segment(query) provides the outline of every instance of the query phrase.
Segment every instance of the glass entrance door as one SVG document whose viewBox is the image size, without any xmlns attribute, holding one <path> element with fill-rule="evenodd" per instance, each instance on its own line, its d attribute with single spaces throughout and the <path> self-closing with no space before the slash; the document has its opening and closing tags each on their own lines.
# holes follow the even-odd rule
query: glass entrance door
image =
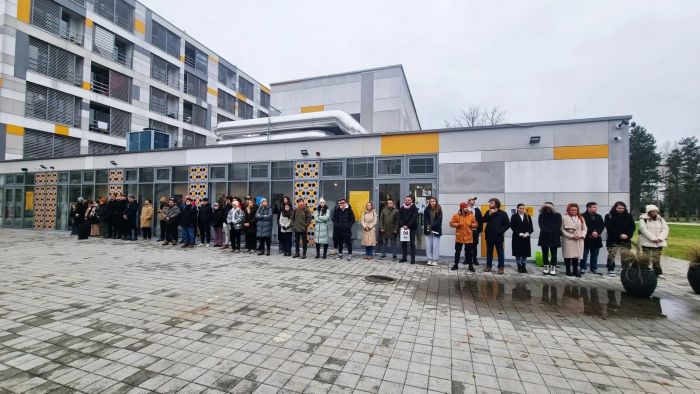
<svg viewBox="0 0 700 394">
<path fill-rule="evenodd" d="M 23 203 L 22 188 L 5 188 L 3 201 L 2 212 L 3 226 L 22 227 L 23 213 Z"/>
<path fill-rule="evenodd" d="M 423 236 L 423 229 L 424 221 L 423 214 L 429 199 L 433 196 L 437 197 L 437 192 L 434 188 L 434 181 L 428 180 L 406 180 L 407 194 L 413 197 L 413 199 L 419 211 L 418 232 L 416 239 L 416 249 L 425 249 L 425 240 Z M 443 212 L 443 232 L 445 223 Z"/>
</svg>

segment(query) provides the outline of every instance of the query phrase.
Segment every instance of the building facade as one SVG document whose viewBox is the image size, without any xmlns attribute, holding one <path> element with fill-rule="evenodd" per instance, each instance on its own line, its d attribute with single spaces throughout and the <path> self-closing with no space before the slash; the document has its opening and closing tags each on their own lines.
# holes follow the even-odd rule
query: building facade
<svg viewBox="0 0 700 394">
<path fill-rule="evenodd" d="M 41 160 L 13 160 L 0 163 L 0 226 L 67 230 L 69 204 L 81 196 L 91 200 L 117 191 L 132 194 L 142 201 L 146 198 L 157 201 L 162 197 L 182 198 L 188 195 L 220 200 L 224 195 L 266 197 L 276 204 L 285 196 L 305 199 L 314 207 L 322 196 L 332 207 L 341 196 L 347 198 L 358 215 L 369 201 L 381 210 L 389 196 L 397 201 L 410 194 L 422 210 L 429 197 L 436 196 L 445 213 L 441 250 L 443 255 L 453 254 L 454 231 L 446 224 L 461 202 L 475 195 L 482 210 L 492 196 L 500 199 L 510 215 L 518 203 L 524 203 L 537 221 L 539 206 L 550 200 L 561 212 L 570 201 L 582 205 L 595 200 L 604 214 L 618 200 L 629 203 L 629 163 L 628 116 L 616 117 L 516 124 L 473 128 L 336 136 L 320 138 L 257 142 L 159 151 L 93 155 Z M 510 235 L 506 234 L 506 253 L 510 258 Z M 532 239 L 534 249 L 539 233 L 537 227 Z M 360 227 L 356 225 L 354 238 L 359 239 Z M 424 246 L 420 235 L 418 247 Z"/>
<path fill-rule="evenodd" d="M 126 132 L 154 128 L 170 134 L 171 145 L 178 147 L 202 146 L 216 141 L 213 131 L 218 122 L 265 117 L 270 111 L 270 89 L 266 87 L 140 3 L 132 0 L 1 0 L 0 61 L 0 160 L 123 152 Z"/>
<path fill-rule="evenodd" d="M 318 111 L 341 110 L 353 116 L 368 132 L 382 132 L 420 130 L 421 128 L 404 70 L 401 65 L 391 66 L 275 83 L 271 83 L 273 107 L 279 110 L 281 115 L 291 115 Z"/>
</svg>

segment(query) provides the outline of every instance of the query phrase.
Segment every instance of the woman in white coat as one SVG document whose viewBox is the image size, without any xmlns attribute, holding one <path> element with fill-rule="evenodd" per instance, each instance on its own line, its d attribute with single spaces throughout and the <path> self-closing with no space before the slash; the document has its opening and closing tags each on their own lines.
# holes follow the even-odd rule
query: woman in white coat
<svg viewBox="0 0 700 394">
<path fill-rule="evenodd" d="M 587 231 L 587 229 L 584 218 L 580 215 L 579 205 L 575 203 L 569 203 L 566 209 L 566 213 L 563 217 L 561 230 L 562 236 L 562 249 L 566 270 L 566 275 L 569 276 L 581 277 L 578 269 L 579 265 L 579 260 L 583 257 L 584 241 Z"/>
<path fill-rule="evenodd" d="M 645 253 L 651 261 L 653 269 L 658 277 L 664 279 L 660 263 L 660 259 L 663 247 L 667 246 L 667 242 L 669 234 L 669 228 L 667 223 L 659 214 L 659 209 L 654 205 L 646 205 L 646 213 L 641 215 L 639 223 L 639 243 Z"/>
</svg>

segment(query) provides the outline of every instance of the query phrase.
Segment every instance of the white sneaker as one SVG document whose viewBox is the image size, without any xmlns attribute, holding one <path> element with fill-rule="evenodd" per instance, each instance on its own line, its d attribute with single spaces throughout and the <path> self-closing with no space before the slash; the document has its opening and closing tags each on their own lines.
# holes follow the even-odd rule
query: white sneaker
<svg viewBox="0 0 700 394">
<path fill-rule="evenodd" d="M 657 277 L 661 279 L 665 279 L 667 278 L 663 275 L 658 275 Z"/>
<path fill-rule="evenodd" d="M 550 266 L 546 265 L 545 267 L 544 265 L 544 269 L 543 274 L 545 275 L 549 275 L 550 271 Z"/>
<path fill-rule="evenodd" d="M 608 276 L 613 277 L 615 277 L 615 272 L 613 271 L 609 271 L 608 274 Z"/>
<path fill-rule="evenodd" d="M 208 243 L 207 242 L 206 247 L 210 247 L 210 244 Z"/>
<path fill-rule="evenodd" d="M 550 275 L 556 275 L 556 266 L 551 266 L 550 273 Z"/>
<path fill-rule="evenodd" d="M 434 264 L 432 260 L 428 260 L 427 263 L 428 266 L 433 266 Z"/>
</svg>

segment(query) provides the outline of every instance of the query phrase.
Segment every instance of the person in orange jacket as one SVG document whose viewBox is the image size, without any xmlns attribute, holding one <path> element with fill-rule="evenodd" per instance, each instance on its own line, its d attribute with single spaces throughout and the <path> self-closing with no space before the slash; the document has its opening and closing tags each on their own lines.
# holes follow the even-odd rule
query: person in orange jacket
<svg viewBox="0 0 700 394">
<path fill-rule="evenodd" d="M 475 272 L 473 265 L 473 260 L 471 256 L 471 250 L 470 246 L 473 241 L 473 231 L 478 227 L 478 223 L 472 211 L 468 209 L 468 204 L 464 202 L 461 202 L 459 211 L 453 215 L 449 225 L 456 229 L 454 266 L 452 266 L 451 270 L 458 270 L 459 260 L 462 249 L 464 249 L 465 257 L 465 264 L 468 264 L 468 270 L 471 272 Z"/>
</svg>

